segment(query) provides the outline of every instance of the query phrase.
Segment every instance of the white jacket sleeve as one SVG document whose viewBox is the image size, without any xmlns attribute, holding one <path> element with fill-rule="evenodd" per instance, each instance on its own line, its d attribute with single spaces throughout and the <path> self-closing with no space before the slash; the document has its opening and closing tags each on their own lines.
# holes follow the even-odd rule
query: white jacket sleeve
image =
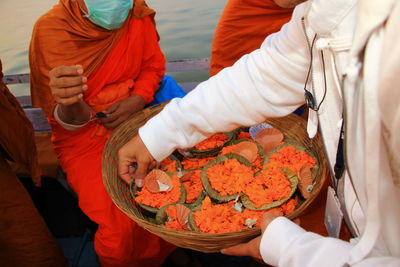
<svg viewBox="0 0 400 267">
<path fill-rule="evenodd" d="M 268 264 L 275 266 L 284 267 L 288 266 L 293 267 L 318 266 L 331 267 L 340 267 L 345 266 L 346 262 L 349 258 L 350 252 L 353 244 L 338 239 L 327 237 L 323 237 L 314 233 L 306 231 L 291 221 L 284 217 L 278 217 L 271 222 L 263 234 L 260 246 L 260 252 L 264 261 Z M 377 252 L 375 256 L 371 256 L 356 264 L 355 267 L 398 266 L 400 266 L 400 259 L 393 257 L 381 255 Z"/>
<path fill-rule="evenodd" d="M 177 148 L 191 147 L 215 132 L 228 131 L 243 125 L 249 126 L 262 122 L 268 117 L 275 117 L 284 116 L 292 112 L 304 102 L 304 96 L 303 89 L 309 64 L 309 55 L 305 35 L 302 29 L 301 18 L 304 12 L 304 6 L 300 5 L 296 10 L 291 21 L 278 33 L 268 37 L 259 49 L 243 57 L 231 67 L 223 70 L 217 75 L 202 83 L 182 99 L 174 99 L 166 106 L 162 112 L 150 120 L 139 130 L 139 134 L 149 151 L 156 160 L 161 161 Z"/>
</svg>

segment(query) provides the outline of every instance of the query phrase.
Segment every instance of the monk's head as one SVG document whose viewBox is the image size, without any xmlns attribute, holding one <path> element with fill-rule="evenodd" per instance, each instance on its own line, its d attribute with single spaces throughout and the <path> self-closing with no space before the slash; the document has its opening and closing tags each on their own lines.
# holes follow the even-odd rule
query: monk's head
<svg viewBox="0 0 400 267">
<path fill-rule="evenodd" d="M 113 30 L 119 28 L 127 18 L 129 13 L 133 6 L 133 0 L 76 0 L 78 3 L 82 12 L 90 21 L 96 25 L 109 30 Z"/>
<path fill-rule="evenodd" d="M 271 0 L 274 2 L 279 6 L 283 8 L 292 8 L 301 3 L 307 1 L 305 0 Z"/>
</svg>

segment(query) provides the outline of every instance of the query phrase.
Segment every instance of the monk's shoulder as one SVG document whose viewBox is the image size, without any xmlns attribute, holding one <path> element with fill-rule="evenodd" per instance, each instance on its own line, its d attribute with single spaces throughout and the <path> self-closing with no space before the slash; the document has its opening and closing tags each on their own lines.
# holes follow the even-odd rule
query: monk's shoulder
<svg viewBox="0 0 400 267">
<path fill-rule="evenodd" d="M 43 27 L 49 25 L 54 25 L 59 24 L 65 22 L 66 16 L 67 16 L 67 12 L 58 4 L 59 5 L 52 6 L 54 7 L 39 17 L 35 23 L 34 27 L 36 30 L 45 28 Z"/>
</svg>

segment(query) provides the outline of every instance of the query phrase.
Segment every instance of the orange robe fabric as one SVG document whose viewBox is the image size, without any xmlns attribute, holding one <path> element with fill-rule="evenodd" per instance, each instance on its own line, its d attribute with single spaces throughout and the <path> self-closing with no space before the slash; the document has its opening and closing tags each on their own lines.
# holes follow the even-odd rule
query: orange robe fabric
<svg viewBox="0 0 400 267">
<path fill-rule="evenodd" d="M 31 88 L 33 104 L 42 108 L 47 114 L 53 132 L 52 141 L 59 158 L 62 169 L 66 172 L 68 181 L 73 190 L 78 194 L 79 206 L 99 227 L 95 235 L 95 249 L 103 266 L 158 266 L 175 247 L 140 227 L 117 208 L 112 201 L 105 189 L 102 180 L 101 161 L 104 145 L 112 132 L 93 120 L 75 132 L 66 130 L 55 121 L 52 114 L 54 103 L 48 84 L 48 71 L 57 66 L 64 65 L 82 64 L 88 79 L 88 88 L 84 93 L 84 99 L 94 111 L 101 111 L 118 101 L 132 94 L 140 94 L 148 103 L 152 100 L 165 72 L 165 60 L 158 43 L 158 37 L 154 23 L 154 12 L 146 7 L 144 1 L 137 0 L 130 16 L 120 29 L 113 31 L 103 30 L 83 18 L 76 1 L 61 0 L 59 4 L 38 20 L 34 29 L 30 48 Z"/>
<path fill-rule="evenodd" d="M 230 66 L 244 55 L 249 53 L 258 48 L 267 36 L 275 32 L 279 31 L 283 24 L 290 20 L 293 9 L 285 9 L 278 6 L 271 0 L 228 0 L 217 26 L 212 44 L 211 52 L 210 75 L 214 75 L 224 68 Z"/>
<path fill-rule="evenodd" d="M 23 111 L 17 100 L 10 92 L 7 87 L 2 81 L 3 77 L 1 60 L 0 63 L 0 266 L 66 266 L 67 264 L 61 249 L 55 241 L 41 216 L 35 207 L 28 193 L 20 182 L 18 178 L 11 170 L 8 160 L 12 160 L 14 164 L 18 164 L 23 168 L 29 171 L 33 181 L 36 185 L 40 185 L 40 171 L 37 160 L 33 127 Z"/>
<path fill-rule="evenodd" d="M 18 101 L 11 93 L 7 87 L 3 82 L 2 62 L 0 60 L 0 154 L 3 150 L 9 159 L 21 165 L 21 167 L 29 172 L 35 185 L 40 186 L 41 180 L 41 171 L 38 164 L 37 151 L 34 139 L 34 132 L 32 124 L 26 116 Z"/>
<path fill-rule="evenodd" d="M 41 266 L 58 266 L 60 267 L 67 266 L 67 262 L 59 245 L 55 241 L 46 224 L 36 208 L 29 194 L 13 172 L 1 153 L 0 154 L 0 266 L 16 266 L 20 267 Z M 0 116 L 5 115 L 1 111 Z"/>
</svg>

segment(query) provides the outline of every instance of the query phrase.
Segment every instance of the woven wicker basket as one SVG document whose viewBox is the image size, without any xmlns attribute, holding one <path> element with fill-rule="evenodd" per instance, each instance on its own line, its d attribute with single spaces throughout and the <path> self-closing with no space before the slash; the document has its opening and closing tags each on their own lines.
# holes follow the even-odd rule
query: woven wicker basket
<svg viewBox="0 0 400 267">
<path fill-rule="evenodd" d="M 137 134 L 138 129 L 149 119 L 161 111 L 164 105 L 145 109 L 140 113 L 127 121 L 114 131 L 106 145 L 103 154 L 103 161 L 102 168 L 104 185 L 117 207 L 138 224 L 149 231 L 171 243 L 180 247 L 192 249 L 203 252 L 216 252 L 224 248 L 244 242 L 249 240 L 260 234 L 260 229 L 256 228 L 237 232 L 214 234 L 199 232 L 173 230 L 160 225 L 156 225 L 154 219 L 149 219 L 142 214 L 141 210 L 134 202 L 129 192 L 129 186 L 119 179 L 117 174 L 118 154 L 118 150 L 128 141 Z M 302 145 L 313 152 L 319 163 L 319 167 L 315 186 L 310 197 L 299 205 L 296 210 L 288 215 L 288 218 L 292 219 L 300 215 L 315 198 L 320 191 L 327 175 L 327 165 L 321 140 L 319 134 L 311 140 L 307 137 L 305 121 L 296 115 L 292 114 L 283 118 L 269 119 L 266 122 L 282 131 L 286 137 L 297 140 Z"/>
</svg>

